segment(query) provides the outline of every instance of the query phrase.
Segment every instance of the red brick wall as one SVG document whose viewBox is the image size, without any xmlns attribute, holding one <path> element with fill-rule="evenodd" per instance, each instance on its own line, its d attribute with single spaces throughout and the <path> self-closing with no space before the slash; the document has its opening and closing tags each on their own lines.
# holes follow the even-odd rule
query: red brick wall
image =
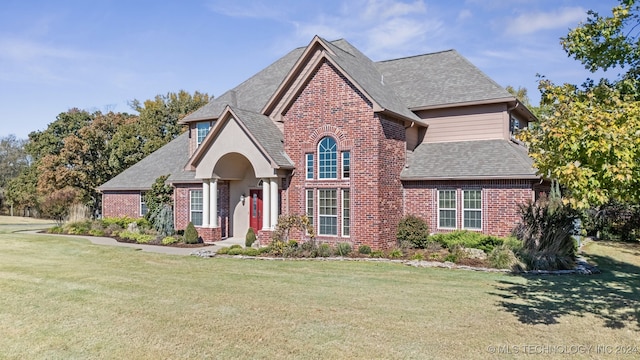
<svg viewBox="0 0 640 360">
<path fill-rule="evenodd" d="M 432 233 L 450 231 L 437 228 L 437 205 L 437 190 L 442 189 L 457 189 L 457 226 L 462 229 L 462 189 L 482 189 L 482 232 L 486 234 L 505 236 L 509 235 L 514 226 L 520 220 L 518 205 L 533 199 L 534 193 L 532 180 L 486 180 L 484 181 L 413 181 L 404 183 L 405 215 L 416 215 L 426 220 Z"/>
<path fill-rule="evenodd" d="M 202 183 L 198 184 L 176 184 L 174 191 L 174 206 L 175 228 L 181 230 L 186 228 L 190 220 L 190 190 L 202 190 Z M 220 236 L 223 238 L 227 237 L 229 232 L 229 183 L 226 181 L 219 181 L 218 184 L 219 193 L 218 204 L 219 214 Z"/>
<path fill-rule="evenodd" d="M 134 218 L 140 217 L 140 191 L 104 191 L 102 197 L 102 217 L 117 217 L 128 216 Z"/>
<path fill-rule="evenodd" d="M 296 164 L 296 173 L 291 178 L 283 198 L 287 203 L 288 209 L 284 209 L 284 214 L 305 214 L 305 189 L 334 188 L 338 190 L 338 236 L 318 236 L 319 241 L 332 243 L 348 241 L 356 245 L 367 244 L 375 248 L 386 248 L 391 243 L 395 243 L 395 228 L 402 213 L 402 189 L 399 175 L 405 160 L 404 129 L 401 124 L 385 119 L 379 119 L 372 109 L 372 104 L 343 76 L 330 64 L 325 62 L 314 72 L 310 80 L 284 115 L 285 150 Z M 324 136 L 331 136 L 336 140 L 338 148 L 338 180 L 305 180 L 305 153 L 314 153 L 316 179 L 318 167 L 317 145 Z M 351 237 L 341 237 L 342 189 L 351 190 Z M 340 152 L 347 150 L 351 152 L 351 170 L 350 179 L 340 179 L 341 169 Z M 317 227 L 317 194 L 316 190 L 315 209 L 315 222 Z"/>
</svg>

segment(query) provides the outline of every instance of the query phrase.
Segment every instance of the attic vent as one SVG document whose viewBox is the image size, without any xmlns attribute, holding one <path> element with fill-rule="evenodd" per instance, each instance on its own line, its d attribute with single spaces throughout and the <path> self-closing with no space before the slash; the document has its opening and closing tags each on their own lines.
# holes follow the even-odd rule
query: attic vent
<svg viewBox="0 0 640 360">
<path fill-rule="evenodd" d="M 381 75 L 381 84 L 384 85 L 384 75 Z"/>
</svg>

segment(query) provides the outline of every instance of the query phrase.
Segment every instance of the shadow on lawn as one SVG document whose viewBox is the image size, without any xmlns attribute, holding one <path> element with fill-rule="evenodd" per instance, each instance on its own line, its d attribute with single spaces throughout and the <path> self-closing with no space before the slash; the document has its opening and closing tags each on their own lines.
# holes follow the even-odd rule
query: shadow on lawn
<svg viewBox="0 0 640 360">
<path fill-rule="evenodd" d="M 525 276 L 527 280 L 525 284 L 508 281 L 502 281 L 496 286 L 499 292 L 493 294 L 503 298 L 499 303 L 506 311 L 515 315 L 523 324 L 555 324 L 559 322 L 559 318 L 565 315 L 583 316 L 587 314 L 591 314 L 603 320 L 606 327 L 613 328 L 635 327 L 635 330 L 640 331 L 640 267 L 630 264 L 617 261 L 609 257 L 593 255 L 589 255 L 589 261 L 597 264 L 602 273 L 594 275 L 567 275 Z"/>
</svg>

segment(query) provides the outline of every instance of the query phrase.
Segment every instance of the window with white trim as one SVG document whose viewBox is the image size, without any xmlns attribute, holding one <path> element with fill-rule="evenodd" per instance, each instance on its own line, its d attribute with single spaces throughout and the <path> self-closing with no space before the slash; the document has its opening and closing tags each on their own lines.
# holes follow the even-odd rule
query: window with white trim
<svg viewBox="0 0 640 360">
<path fill-rule="evenodd" d="M 325 137 L 318 143 L 318 179 L 337 179 L 337 144 L 335 140 L 331 137 Z"/>
<path fill-rule="evenodd" d="M 481 190 L 463 190 L 463 229 L 482 229 L 482 194 Z"/>
<path fill-rule="evenodd" d="M 342 236 L 347 237 L 351 236 L 350 235 L 350 189 L 343 189 L 342 192 Z"/>
<path fill-rule="evenodd" d="M 201 146 L 200 145 L 208 134 L 210 130 L 210 123 L 208 122 L 200 122 L 196 124 L 197 144 L 197 146 Z"/>
<path fill-rule="evenodd" d="M 314 190 L 312 189 L 307 189 L 306 192 L 306 215 L 308 218 L 311 226 L 313 227 L 314 221 Z"/>
<path fill-rule="evenodd" d="M 190 190 L 190 221 L 196 226 L 202 226 L 203 220 L 203 190 Z"/>
<path fill-rule="evenodd" d="M 350 152 L 348 151 L 343 151 L 342 154 L 342 179 L 346 179 L 350 178 Z"/>
<path fill-rule="evenodd" d="M 456 190 L 438 190 L 438 228 L 451 228 L 455 229 L 457 224 L 456 223 Z"/>
<path fill-rule="evenodd" d="M 306 179 L 313 179 L 314 175 L 314 154 L 310 153 L 309 153 L 305 155 L 306 167 Z"/>
<path fill-rule="evenodd" d="M 318 235 L 330 235 L 335 236 L 338 234 L 337 217 L 337 189 L 318 189 Z"/>
<path fill-rule="evenodd" d="M 148 213 L 148 208 L 145 199 L 145 194 L 146 193 L 142 192 L 140 194 L 140 216 L 143 217 Z"/>
</svg>

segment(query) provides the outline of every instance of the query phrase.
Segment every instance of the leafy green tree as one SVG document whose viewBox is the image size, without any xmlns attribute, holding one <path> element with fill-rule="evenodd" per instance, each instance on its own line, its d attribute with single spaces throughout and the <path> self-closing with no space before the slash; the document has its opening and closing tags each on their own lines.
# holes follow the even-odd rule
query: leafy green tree
<svg viewBox="0 0 640 360">
<path fill-rule="evenodd" d="M 540 174 L 558 181 L 566 190 L 566 200 L 578 209 L 602 205 L 613 201 L 636 203 L 640 201 L 640 114 L 640 104 L 636 85 L 638 73 L 638 36 L 632 34 L 638 24 L 638 8 L 633 1 L 622 0 L 621 5 L 614 8 L 610 17 L 602 17 L 592 11 L 587 22 L 570 31 L 562 43 L 568 54 L 581 61 L 590 70 L 606 69 L 617 66 L 628 67 L 628 71 L 615 80 L 603 79 L 597 82 L 588 80 L 580 86 L 569 84 L 557 85 L 544 78 L 540 80 L 539 87 L 542 93 L 541 102 L 550 109 L 548 116 L 540 118 L 538 126 L 520 133 L 521 139 L 529 144 L 530 153 Z"/>
<path fill-rule="evenodd" d="M 149 191 L 146 192 L 144 196 L 148 211 L 146 217 L 148 219 L 154 216 L 162 209 L 164 205 L 172 205 L 173 188 L 170 185 L 166 184 L 166 180 L 168 179 L 169 175 L 164 175 L 157 178 Z"/>
<path fill-rule="evenodd" d="M 80 129 L 89 124 L 92 120 L 92 115 L 86 111 L 74 108 L 59 114 L 54 122 L 50 123 L 46 129 L 42 131 L 34 131 L 29 134 L 29 141 L 25 146 L 27 153 L 32 157 L 35 162 L 39 161 L 43 157 L 51 154 L 58 155 L 64 146 L 64 141 L 67 136 L 77 133 Z"/>
<path fill-rule="evenodd" d="M 5 195 L 7 204 L 11 207 L 11 215 L 13 215 L 14 209 L 38 209 L 40 203 L 37 191 L 37 177 L 38 175 L 36 166 L 29 166 L 31 167 L 24 168 L 18 176 L 9 180 L 5 188 Z"/>
<path fill-rule="evenodd" d="M 21 173 L 23 169 L 29 166 L 29 158 L 24 148 L 26 142 L 27 141 L 15 138 L 15 134 L 0 138 L 0 189 L 4 188 L 8 182 L 8 181 L 17 176 Z"/>
</svg>

